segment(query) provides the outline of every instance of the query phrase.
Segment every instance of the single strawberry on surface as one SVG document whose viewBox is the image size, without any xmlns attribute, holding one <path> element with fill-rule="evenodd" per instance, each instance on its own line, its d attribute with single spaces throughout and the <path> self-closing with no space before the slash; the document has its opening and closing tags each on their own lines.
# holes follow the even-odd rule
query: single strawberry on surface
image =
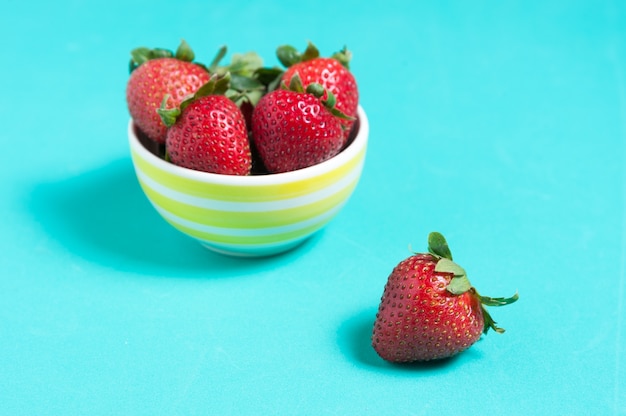
<svg viewBox="0 0 626 416">
<path fill-rule="evenodd" d="M 428 253 L 413 255 L 399 263 L 388 278 L 376 317 L 372 337 L 372 346 L 382 359 L 392 362 L 402 362 L 425 361 L 450 357 L 467 349 L 491 329 L 502 334 L 505 330 L 498 327 L 484 306 L 502 306 L 515 302 L 518 298 L 517 293 L 509 298 L 492 298 L 481 296 L 470 283 L 464 269 L 452 260 L 452 256 L 445 239 L 440 233 L 434 232 L 429 235 Z"/>
<path fill-rule="evenodd" d="M 334 107 L 334 95 L 327 94 L 320 84 L 310 84 L 305 91 L 298 76 L 292 78 L 289 88 L 285 85 L 263 96 L 254 109 L 252 116 L 252 138 L 261 159 L 269 172 L 276 173 L 292 171 L 308 167 L 322 162 L 338 154 L 344 143 L 341 120 L 348 118 Z M 325 94 L 329 97 L 326 101 L 320 98 Z"/>
<path fill-rule="evenodd" d="M 209 80 L 211 74 L 201 65 L 193 62 L 195 57 L 193 52 L 186 42 L 182 41 L 175 54 L 168 50 L 160 49 L 136 48 L 131 52 L 130 73 L 126 88 L 126 99 L 129 112 L 136 126 L 151 139 L 158 143 L 164 143 L 166 138 L 166 127 L 157 113 L 164 97 L 168 95 L 167 108 L 178 107 L 185 97 L 196 92 L 199 88 Z"/>
<path fill-rule="evenodd" d="M 178 108 L 166 108 L 168 100 L 164 98 L 162 105 L 158 112 L 167 127 L 166 148 L 168 160 L 176 165 L 195 170 L 219 174 L 244 176 L 250 174 L 252 162 L 249 139 L 243 114 L 238 106 L 223 94 L 229 89 L 229 75 L 221 76 L 216 74 L 192 96 L 184 100 Z"/>
<path fill-rule="evenodd" d="M 277 49 L 277 55 L 282 64 L 288 67 L 282 76 L 282 81 L 288 85 L 295 74 L 299 75 L 305 88 L 314 82 L 321 85 L 336 97 L 336 108 L 350 118 L 342 120 L 344 127 L 344 144 L 349 136 L 356 117 L 359 100 L 359 93 L 355 78 L 348 68 L 351 57 L 351 53 L 345 48 L 330 57 L 320 57 L 319 50 L 310 42 L 307 48 L 301 55 L 292 46 L 282 46 Z M 328 98 L 325 94 L 323 99 Z"/>
</svg>

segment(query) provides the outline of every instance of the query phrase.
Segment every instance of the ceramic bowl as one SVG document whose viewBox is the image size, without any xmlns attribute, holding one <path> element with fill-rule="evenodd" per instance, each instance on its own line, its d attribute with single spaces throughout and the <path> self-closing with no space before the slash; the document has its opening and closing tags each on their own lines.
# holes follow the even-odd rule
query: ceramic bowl
<svg viewBox="0 0 626 416">
<path fill-rule="evenodd" d="M 176 229 L 198 241 L 207 248 L 220 253 L 238 256 L 266 256 L 280 253 L 295 247 L 327 224 L 342 208 L 353 192 L 360 178 L 365 158 L 369 131 L 368 121 L 365 112 L 359 106 L 358 119 L 353 138 L 346 148 L 333 158 L 314 166 L 286 173 L 240 176 L 213 174 L 182 168 L 168 162 L 156 155 L 144 145 L 131 119 L 128 126 L 128 134 L 132 159 L 137 177 L 142 190 L 159 214 Z"/>
</svg>

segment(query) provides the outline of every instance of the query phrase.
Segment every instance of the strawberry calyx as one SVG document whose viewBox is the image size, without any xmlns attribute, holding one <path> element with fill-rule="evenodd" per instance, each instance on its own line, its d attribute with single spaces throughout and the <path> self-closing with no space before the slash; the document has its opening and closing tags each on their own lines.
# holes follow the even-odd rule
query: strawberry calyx
<svg viewBox="0 0 626 416">
<path fill-rule="evenodd" d="M 174 108 L 165 108 L 170 95 L 165 95 L 157 112 L 166 126 L 170 127 L 175 124 L 178 118 L 186 107 L 195 100 L 202 97 L 212 95 L 226 95 L 230 87 L 230 82 L 231 80 L 230 73 L 227 72 L 223 75 L 215 74 L 211 76 L 211 78 L 193 94 L 191 94 L 184 98 L 180 105 Z"/>
<path fill-rule="evenodd" d="M 341 63 L 346 69 L 350 69 L 349 66 L 350 62 L 352 58 L 352 53 L 348 50 L 346 46 L 345 46 L 339 51 L 334 53 L 331 57 Z"/>
<path fill-rule="evenodd" d="M 313 43 L 309 41 L 306 48 L 303 52 L 299 52 L 296 48 L 290 45 L 282 45 L 277 48 L 276 55 L 283 67 L 288 68 L 296 64 L 312 60 L 321 57 L 319 50 Z M 275 66 L 273 67 L 261 67 L 256 69 L 252 75 L 253 78 L 262 84 L 265 88 L 266 93 L 274 90 L 280 88 L 281 80 L 285 70 Z M 352 57 L 351 51 L 350 53 L 345 46 L 339 51 L 334 53 L 329 57 L 336 60 L 347 69 L 349 69 L 349 63 Z"/>
<path fill-rule="evenodd" d="M 175 58 L 187 62 L 193 62 L 195 58 L 195 54 L 192 49 L 186 41 L 182 38 L 181 42 L 175 52 L 168 49 L 160 48 L 154 48 L 140 47 L 136 48 L 131 51 L 131 59 L 129 65 L 129 72 L 133 72 L 140 65 L 150 60 L 162 58 Z"/>
<path fill-rule="evenodd" d="M 300 52 L 294 47 L 290 45 L 283 45 L 278 47 L 276 51 L 277 58 L 283 66 L 287 68 L 298 63 L 303 62 L 317 58 L 320 56 L 319 50 L 314 44 L 309 41 L 306 48 L 304 52 Z"/>
<path fill-rule="evenodd" d="M 290 45 L 283 45 L 278 47 L 276 51 L 277 58 L 283 66 L 287 68 L 301 62 L 304 62 L 318 58 L 321 56 L 318 48 L 313 43 L 309 41 L 304 52 L 300 52 L 294 47 Z M 352 55 L 345 45 L 341 50 L 333 54 L 329 57 L 336 60 L 348 70 Z"/>
<path fill-rule="evenodd" d="M 326 89 L 319 83 L 310 83 L 305 89 L 297 71 L 291 79 L 288 86 L 283 82 L 280 84 L 282 89 L 288 90 L 300 93 L 307 93 L 312 95 L 319 99 L 322 104 L 336 117 L 346 120 L 355 120 L 355 118 L 347 115 L 338 109 L 336 107 L 336 97 L 331 91 Z M 326 99 L 322 98 L 326 95 Z"/>
<path fill-rule="evenodd" d="M 245 102 L 255 106 L 266 91 L 266 85 L 258 79 L 257 72 L 263 68 L 263 59 L 255 52 L 247 52 L 242 54 L 236 53 L 232 55 L 231 62 L 227 65 L 220 65 L 221 60 L 227 55 L 227 46 L 222 46 L 218 51 L 208 68 L 211 73 L 224 76 L 229 73 L 230 81 L 230 85 L 228 89 L 224 94 L 239 106 Z"/>
<path fill-rule="evenodd" d="M 520 298 L 517 292 L 512 296 L 507 298 L 503 297 L 493 298 L 480 295 L 476 289 L 471 284 L 464 269 L 459 265 L 453 261 L 451 252 L 445 238 L 441 233 L 435 232 L 430 232 L 428 239 L 428 252 L 437 259 L 437 263 L 435 267 L 436 272 L 451 274 L 453 276 L 446 288 L 447 291 L 454 295 L 460 295 L 464 293 L 469 292 L 479 300 L 483 314 L 484 320 L 484 326 L 483 333 L 486 334 L 491 329 L 498 333 L 505 333 L 504 329 L 497 326 L 496 323 L 485 307 L 486 306 L 503 306 L 513 303 Z"/>
</svg>

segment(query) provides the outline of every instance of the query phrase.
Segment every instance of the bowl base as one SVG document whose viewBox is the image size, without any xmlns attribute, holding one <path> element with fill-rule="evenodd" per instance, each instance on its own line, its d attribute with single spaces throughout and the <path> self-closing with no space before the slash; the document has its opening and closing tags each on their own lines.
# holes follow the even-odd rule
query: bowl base
<svg viewBox="0 0 626 416">
<path fill-rule="evenodd" d="M 285 243 L 275 245 L 253 246 L 234 245 L 230 246 L 220 245 L 215 245 L 204 241 L 200 241 L 200 244 L 209 250 L 220 254 L 235 257 L 255 258 L 262 257 L 268 257 L 284 253 L 294 249 L 302 244 L 312 236 L 307 236 L 307 237 Z"/>
</svg>

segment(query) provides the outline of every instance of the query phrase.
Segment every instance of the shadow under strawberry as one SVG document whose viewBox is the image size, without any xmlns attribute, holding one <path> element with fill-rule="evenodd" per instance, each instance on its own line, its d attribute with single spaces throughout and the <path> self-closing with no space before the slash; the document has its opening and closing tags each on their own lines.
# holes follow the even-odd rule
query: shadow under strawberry
<svg viewBox="0 0 626 416">
<path fill-rule="evenodd" d="M 480 352 L 475 349 L 472 349 L 448 358 L 421 362 L 405 363 L 400 364 L 387 362 L 378 356 L 371 344 L 372 331 L 376 314 L 376 308 L 368 308 L 346 319 L 339 328 L 337 334 L 339 347 L 343 354 L 352 362 L 362 367 L 387 371 L 412 374 L 423 372 L 442 371 L 448 371 L 460 362 L 465 360 L 480 357 Z"/>
</svg>

